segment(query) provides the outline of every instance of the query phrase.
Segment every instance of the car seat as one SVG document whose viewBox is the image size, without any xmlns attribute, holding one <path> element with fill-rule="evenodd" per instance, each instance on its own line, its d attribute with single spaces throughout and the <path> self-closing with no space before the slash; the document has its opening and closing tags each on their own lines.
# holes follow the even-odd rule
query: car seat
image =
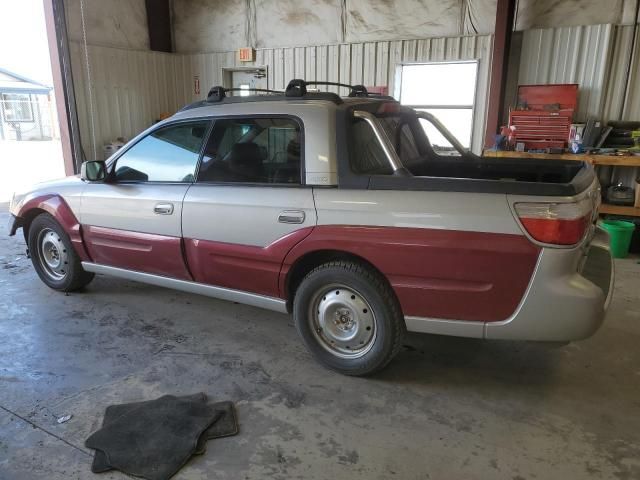
<svg viewBox="0 0 640 480">
<path fill-rule="evenodd" d="M 263 158 L 259 146 L 251 141 L 244 143 L 236 143 L 232 148 L 228 163 L 230 172 L 234 175 L 236 181 L 257 182 L 262 180 L 262 170 Z"/>
</svg>

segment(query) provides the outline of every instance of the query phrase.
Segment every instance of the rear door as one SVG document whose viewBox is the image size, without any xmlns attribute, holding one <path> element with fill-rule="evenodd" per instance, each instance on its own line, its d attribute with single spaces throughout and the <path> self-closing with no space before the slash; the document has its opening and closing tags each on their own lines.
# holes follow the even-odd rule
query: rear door
<svg viewBox="0 0 640 480">
<path fill-rule="evenodd" d="M 219 286 L 271 296 L 278 296 L 278 276 L 284 257 L 291 248 L 309 234 L 316 223 L 316 214 L 312 191 L 303 184 L 304 147 L 302 122 L 297 118 L 285 116 L 247 116 L 216 120 L 204 151 L 197 179 L 185 197 L 183 211 L 183 233 L 188 264 L 196 281 Z"/>
<path fill-rule="evenodd" d="M 83 238 L 94 263 L 182 279 L 191 279 L 184 261 L 181 244 L 182 231 L 181 222 L 183 199 L 189 187 L 193 182 L 204 139 L 210 125 L 208 119 L 176 123 L 158 128 L 137 142 L 116 159 L 111 180 L 107 183 L 94 183 L 87 185 L 83 193 L 80 217 L 83 229 Z"/>
</svg>

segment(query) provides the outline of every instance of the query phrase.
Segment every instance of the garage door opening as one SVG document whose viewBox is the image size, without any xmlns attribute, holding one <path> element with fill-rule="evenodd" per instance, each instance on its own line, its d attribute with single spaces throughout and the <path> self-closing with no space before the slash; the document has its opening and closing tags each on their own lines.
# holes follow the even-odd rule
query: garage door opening
<svg viewBox="0 0 640 480">
<path fill-rule="evenodd" d="M 463 62 L 445 62 L 402 65 L 399 97 L 401 103 L 421 111 L 426 111 L 436 116 L 458 139 L 464 147 L 469 148 L 472 142 L 474 108 L 478 65 L 478 61 L 465 61 Z M 433 125 L 426 121 L 421 121 L 428 137 L 435 150 L 444 154 L 448 153 L 456 154 L 455 149 Z"/>
<path fill-rule="evenodd" d="M 22 190 L 33 184 L 65 176 L 65 170 L 53 86 L 53 80 L 43 4 L 42 0 L 26 0 L 19 2 L 3 2 L 3 25 L 0 31 L 0 126 L 0 205 L 10 201 L 14 192 Z"/>
</svg>

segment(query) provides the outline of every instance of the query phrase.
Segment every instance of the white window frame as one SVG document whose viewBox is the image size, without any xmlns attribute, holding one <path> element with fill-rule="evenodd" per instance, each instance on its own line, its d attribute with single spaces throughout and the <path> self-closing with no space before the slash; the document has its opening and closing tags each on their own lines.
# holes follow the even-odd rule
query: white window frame
<svg viewBox="0 0 640 480">
<path fill-rule="evenodd" d="M 410 108 L 417 109 L 442 109 L 471 110 L 471 134 L 469 140 L 469 145 L 468 150 L 472 150 L 474 139 L 476 106 L 477 100 L 478 76 L 480 65 L 479 59 L 473 59 L 469 60 L 432 61 L 424 62 L 404 62 L 397 65 L 394 86 L 394 96 L 399 102 L 401 101 L 403 68 L 406 66 L 427 65 L 460 64 L 476 64 L 476 72 L 473 96 L 473 103 L 469 105 L 403 105 Z"/>
<path fill-rule="evenodd" d="M 0 95 L 0 99 L 3 105 L 2 111 L 6 122 L 9 123 L 34 123 L 34 114 L 32 102 L 33 102 L 31 95 L 26 93 L 12 92 L 4 92 Z M 9 118 L 8 111 L 9 109 L 12 113 L 16 111 L 14 108 L 9 107 L 20 102 L 26 102 L 30 115 L 29 117 L 17 118 Z M 25 100 L 6 98 L 10 95 L 14 95 L 20 97 L 25 97 Z"/>
</svg>

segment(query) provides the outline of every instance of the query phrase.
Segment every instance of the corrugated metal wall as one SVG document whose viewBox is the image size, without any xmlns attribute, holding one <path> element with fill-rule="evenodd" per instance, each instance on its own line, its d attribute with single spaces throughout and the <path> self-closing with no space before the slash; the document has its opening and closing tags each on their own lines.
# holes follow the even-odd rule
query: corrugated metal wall
<svg viewBox="0 0 640 480">
<path fill-rule="evenodd" d="M 608 73 L 612 61 L 611 54 L 613 50 L 614 29 L 613 25 L 591 25 L 570 27 L 528 30 L 524 32 L 518 83 L 523 84 L 576 83 L 580 86 L 576 117 L 577 121 L 583 121 L 589 116 L 603 117 L 605 104 Z"/>
<path fill-rule="evenodd" d="M 602 117 L 605 121 L 611 120 L 628 119 L 624 114 L 625 100 L 625 94 L 627 82 L 627 77 L 633 40 L 633 25 L 615 26 L 614 32 L 613 49 L 611 55 L 611 65 L 608 74 L 607 88 L 604 109 Z M 633 96 L 636 89 L 629 87 L 629 93 Z M 635 116 L 630 118 L 640 118 L 639 111 L 636 110 Z"/>
<path fill-rule="evenodd" d="M 147 51 L 139 51 L 97 46 L 88 46 L 89 62 L 93 103 L 93 126 L 95 130 L 95 143 L 97 158 L 103 158 L 103 145 L 121 136 L 129 139 L 152 124 L 164 112 L 174 112 L 183 105 L 191 101 L 191 97 L 185 94 L 188 90 L 183 83 L 183 77 L 181 69 L 183 57 L 177 55 Z M 77 42 L 70 42 L 70 51 L 81 138 L 83 149 L 87 159 L 94 157 L 94 149 L 91 132 L 92 122 L 84 47 Z"/>
<path fill-rule="evenodd" d="M 396 70 L 401 63 L 478 59 L 479 64 L 472 148 L 478 153 L 482 146 L 488 87 L 492 36 L 484 35 L 397 41 L 389 41 L 287 48 L 257 49 L 255 63 L 239 63 L 235 52 L 196 54 L 167 54 L 92 46 L 88 47 L 94 103 L 94 117 L 98 158 L 102 158 L 102 145 L 118 136 L 131 137 L 152 123 L 164 111 L 173 112 L 185 104 L 204 97 L 211 86 L 222 85 L 222 68 L 260 66 L 268 69 L 268 88 L 283 89 L 291 78 L 300 78 L 335 81 L 352 84 L 377 85 L 389 85 L 389 92 L 393 93 Z M 83 146 L 87 157 L 93 156 L 90 129 L 90 113 L 83 46 L 72 41 L 71 48 L 72 64 Z M 201 95 L 193 94 L 194 76 L 198 76 L 201 84 Z"/>
<path fill-rule="evenodd" d="M 622 120 L 640 120 L 640 42 L 639 40 L 633 49 L 633 26 L 624 27 L 624 36 L 623 41 L 625 41 L 626 49 L 625 54 L 629 61 L 629 52 L 633 51 L 633 55 L 631 59 L 630 74 L 628 80 L 627 97 L 625 100 L 621 117 Z"/>
</svg>

